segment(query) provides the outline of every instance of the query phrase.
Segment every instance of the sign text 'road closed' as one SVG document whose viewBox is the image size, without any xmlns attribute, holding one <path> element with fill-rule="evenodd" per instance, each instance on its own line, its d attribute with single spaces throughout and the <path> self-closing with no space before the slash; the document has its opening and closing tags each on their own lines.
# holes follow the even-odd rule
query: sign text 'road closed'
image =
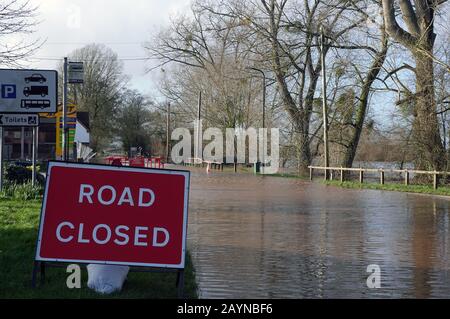
<svg viewBox="0 0 450 319">
<path fill-rule="evenodd" d="M 184 268 L 189 180 L 189 172 L 182 171 L 158 170 L 54 162 L 50 162 L 41 219 L 36 260 L 50 261 L 98 263 L 177 268 Z"/>
</svg>

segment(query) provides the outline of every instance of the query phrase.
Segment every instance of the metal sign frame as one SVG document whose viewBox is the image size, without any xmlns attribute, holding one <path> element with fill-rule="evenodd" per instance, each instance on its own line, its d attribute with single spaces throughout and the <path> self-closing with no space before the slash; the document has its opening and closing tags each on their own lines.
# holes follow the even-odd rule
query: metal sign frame
<svg viewBox="0 0 450 319">
<path fill-rule="evenodd" d="M 47 177 L 43 201 L 41 208 L 39 229 L 37 242 L 36 244 L 35 259 L 32 276 L 32 286 L 36 287 L 37 274 L 40 270 L 41 276 L 41 286 L 45 280 L 45 272 L 46 266 L 53 267 L 57 267 L 61 263 L 97 264 L 106 265 L 125 265 L 136 268 L 131 270 L 137 272 L 177 272 L 177 283 L 178 297 L 182 299 L 184 290 L 184 274 L 186 259 L 186 251 L 188 211 L 190 184 L 190 171 L 184 170 L 173 170 L 150 168 L 145 168 L 113 166 L 109 165 L 84 163 L 83 164 L 58 161 L 48 161 Z M 164 174 L 171 175 L 176 174 L 185 176 L 183 214 L 182 254 L 180 265 L 155 264 L 128 262 L 89 260 L 68 259 L 48 258 L 41 258 L 40 253 L 42 239 L 43 229 L 45 218 L 45 210 L 47 202 L 47 198 L 51 177 L 51 167 L 89 168 L 101 170 L 125 171 L 148 173 L 152 171 L 159 174 Z"/>
</svg>

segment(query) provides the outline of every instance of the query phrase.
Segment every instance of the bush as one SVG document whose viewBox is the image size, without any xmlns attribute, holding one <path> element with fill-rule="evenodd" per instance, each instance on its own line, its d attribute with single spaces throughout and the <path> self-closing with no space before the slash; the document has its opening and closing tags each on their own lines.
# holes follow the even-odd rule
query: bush
<svg viewBox="0 0 450 319">
<path fill-rule="evenodd" d="M 10 165 L 6 167 L 5 177 L 6 181 L 11 184 L 25 184 L 31 182 L 32 178 L 32 172 L 31 168 L 23 166 L 24 165 Z M 42 175 L 38 174 L 37 175 L 37 181 L 40 185 L 44 185 L 45 179 Z M 39 167 L 37 167 L 37 171 L 39 171 Z"/>
<path fill-rule="evenodd" d="M 12 183 L 6 183 L 3 188 L 3 190 L 0 194 L 0 197 L 24 201 L 40 199 L 42 197 L 44 189 L 43 186 L 39 185 L 32 186 L 31 183 L 20 184 Z"/>
</svg>

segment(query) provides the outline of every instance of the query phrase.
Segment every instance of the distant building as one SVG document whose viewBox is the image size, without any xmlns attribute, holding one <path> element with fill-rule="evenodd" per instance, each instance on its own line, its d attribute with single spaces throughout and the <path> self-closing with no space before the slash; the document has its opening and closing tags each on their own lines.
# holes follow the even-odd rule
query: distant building
<svg viewBox="0 0 450 319">
<path fill-rule="evenodd" d="M 32 156 L 32 128 L 8 127 L 4 129 L 4 156 L 5 160 L 31 160 Z M 46 114 L 40 117 L 40 123 L 38 137 L 39 141 L 38 150 L 38 160 L 48 160 L 57 159 L 56 152 L 56 142 L 57 138 L 56 127 L 56 116 L 54 115 Z M 86 146 L 89 146 L 90 137 L 89 112 L 76 112 L 76 121 L 75 142 L 80 143 Z M 74 144 L 72 154 L 76 154 L 76 147 Z"/>
</svg>

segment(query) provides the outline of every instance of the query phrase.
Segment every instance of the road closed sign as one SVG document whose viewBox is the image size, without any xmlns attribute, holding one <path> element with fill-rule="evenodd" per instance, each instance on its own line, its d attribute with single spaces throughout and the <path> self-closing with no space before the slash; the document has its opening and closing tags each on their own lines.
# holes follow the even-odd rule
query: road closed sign
<svg viewBox="0 0 450 319">
<path fill-rule="evenodd" d="M 189 183 L 190 173 L 186 171 L 164 170 L 55 162 L 50 162 L 49 166 L 41 216 L 36 255 L 37 261 L 75 262 L 171 268 L 184 269 L 185 259 Z"/>
</svg>

